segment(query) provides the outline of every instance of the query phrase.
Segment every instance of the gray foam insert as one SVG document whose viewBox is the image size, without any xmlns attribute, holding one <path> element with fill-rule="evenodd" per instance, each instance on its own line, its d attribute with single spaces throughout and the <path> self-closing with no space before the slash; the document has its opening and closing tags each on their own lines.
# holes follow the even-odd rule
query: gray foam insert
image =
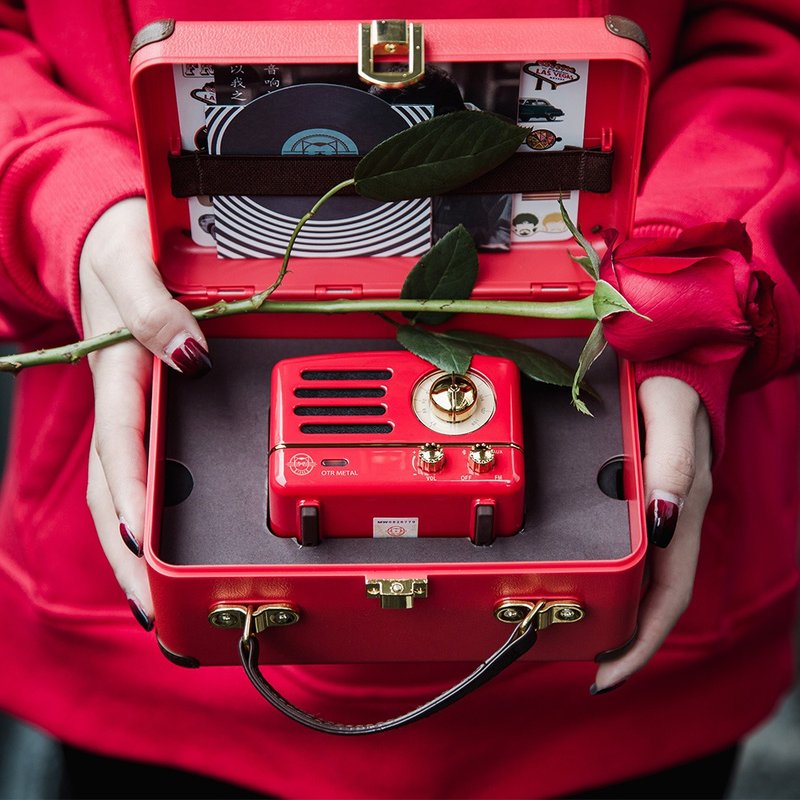
<svg viewBox="0 0 800 800">
<path fill-rule="evenodd" d="M 619 395 L 616 358 L 608 350 L 591 369 L 590 382 L 602 399 L 587 398 L 595 417 L 585 417 L 569 405 L 569 390 L 523 380 L 526 475 L 526 515 L 524 529 L 518 535 L 498 538 L 490 547 L 476 547 L 466 538 L 422 538 L 403 540 L 362 538 L 323 539 L 318 547 L 300 547 L 295 540 L 272 535 L 266 526 L 268 426 L 271 368 L 280 359 L 314 353 L 393 349 L 397 346 L 389 340 L 314 340 L 216 339 L 209 342 L 215 365 L 210 375 L 193 381 L 169 370 L 167 392 L 165 457 L 186 465 L 195 483 L 187 499 L 162 511 L 159 556 L 173 565 L 277 564 L 302 566 L 307 565 L 390 563 L 470 563 L 620 559 L 631 552 L 626 502 L 607 497 L 597 486 L 597 471 L 607 460 L 622 453 Z M 546 339 L 528 342 L 574 365 L 582 343 L 575 339 Z"/>
</svg>

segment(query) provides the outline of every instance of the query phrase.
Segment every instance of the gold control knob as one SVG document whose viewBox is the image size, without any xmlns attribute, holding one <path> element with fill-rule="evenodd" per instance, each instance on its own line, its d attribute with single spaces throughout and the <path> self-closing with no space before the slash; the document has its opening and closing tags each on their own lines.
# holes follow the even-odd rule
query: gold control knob
<svg viewBox="0 0 800 800">
<path fill-rule="evenodd" d="M 475 384 L 467 376 L 459 374 L 444 375 L 434 382 L 430 390 L 430 398 L 432 411 L 438 418 L 452 423 L 456 423 L 469 418 L 477 408 L 478 393 Z"/>
<path fill-rule="evenodd" d="M 418 456 L 419 468 L 424 472 L 433 473 L 439 472 L 443 468 L 445 461 L 444 451 L 441 445 L 434 443 L 427 443 L 419 447 Z"/>
<path fill-rule="evenodd" d="M 492 447 L 484 443 L 472 445 L 468 458 L 468 465 L 473 472 L 480 474 L 491 471 L 495 465 L 495 453 Z"/>
</svg>

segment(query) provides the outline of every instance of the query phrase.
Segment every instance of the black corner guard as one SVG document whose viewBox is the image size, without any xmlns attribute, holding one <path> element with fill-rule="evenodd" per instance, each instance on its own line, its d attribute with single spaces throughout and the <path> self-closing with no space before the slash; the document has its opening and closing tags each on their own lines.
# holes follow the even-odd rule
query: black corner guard
<svg viewBox="0 0 800 800">
<path fill-rule="evenodd" d="M 525 620 L 517 625 L 505 643 L 468 676 L 436 697 L 413 710 L 391 719 L 368 724 L 344 724 L 326 720 L 297 708 L 278 692 L 266 679 L 261 672 L 258 664 L 259 644 L 255 636 L 239 640 L 239 653 L 245 672 L 255 688 L 271 705 L 291 719 L 318 732 L 349 736 L 373 734 L 395 729 L 432 715 L 490 681 L 525 653 L 535 644 L 537 637 L 535 621 Z"/>
<path fill-rule="evenodd" d="M 154 21 L 146 25 L 137 32 L 132 41 L 129 53 L 129 61 L 133 59 L 137 52 L 144 46 L 169 38 L 174 32 L 175 24 L 175 19 L 167 18 Z"/>
<path fill-rule="evenodd" d="M 637 23 L 630 19 L 619 15 L 607 15 L 604 19 L 607 30 L 614 35 L 632 40 L 641 46 L 645 51 L 648 57 L 651 58 L 651 51 L 648 39 L 644 31 Z"/>
</svg>

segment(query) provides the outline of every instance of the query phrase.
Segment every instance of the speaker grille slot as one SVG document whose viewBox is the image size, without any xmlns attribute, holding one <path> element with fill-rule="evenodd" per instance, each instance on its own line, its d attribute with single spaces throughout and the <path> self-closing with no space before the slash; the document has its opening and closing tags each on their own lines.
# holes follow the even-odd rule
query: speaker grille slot
<svg viewBox="0 0 800 800">
<path fill-rule="evenodd" d="M 382 406 L 299 406 L 294 409 L 295 415 L 300 416 L 381 416 L 386 413 L 386 409 Z"/>
<path fill-rule="evenodd" d="M 299 427 L 301 432 L 307 434 L 386 434 L 392 432 L 392 426 L 388 424 L 335 424 L 303 424 Z"/>
<path fill-rule="evenodd" d="M 372 388 L 360 387 L 352 387 L 350 388 L 297 388 L 294 392 L 295 397 L 302 398 L 375 398 L 385 396 L 386 390 L 380 387 Z"/>
<path fill-rule="evenodd" d="M 325 380 L 336 381 L 341 380 L 354 381 L 377 380 L 387 380 L 391 378 L 392 374 L 390 370 L 305 370 L 301 372 L 301 377 L 305 380 Z"/>
</svg>

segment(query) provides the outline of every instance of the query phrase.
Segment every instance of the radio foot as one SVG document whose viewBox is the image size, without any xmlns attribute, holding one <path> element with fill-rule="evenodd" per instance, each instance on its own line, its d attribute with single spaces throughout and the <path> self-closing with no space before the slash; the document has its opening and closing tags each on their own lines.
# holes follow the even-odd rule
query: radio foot
<svg viewBox="0 0 800 800">
<path fill-rule="evenodd" d="M 302 546 L 316 546 L 320 543 L 319 524 L 319 508 L 316 506 L 308 505 L 300 507 L 300 530 L 299 541 Z"/>
<path fill-rule="evenodd" d="M 474 527 L 472 541 L 477 546 L 487 546 L 493 543 L 494 539 L 494 507 L 491 505 L 477 505 L 475 511 Z"/>
</svg>

